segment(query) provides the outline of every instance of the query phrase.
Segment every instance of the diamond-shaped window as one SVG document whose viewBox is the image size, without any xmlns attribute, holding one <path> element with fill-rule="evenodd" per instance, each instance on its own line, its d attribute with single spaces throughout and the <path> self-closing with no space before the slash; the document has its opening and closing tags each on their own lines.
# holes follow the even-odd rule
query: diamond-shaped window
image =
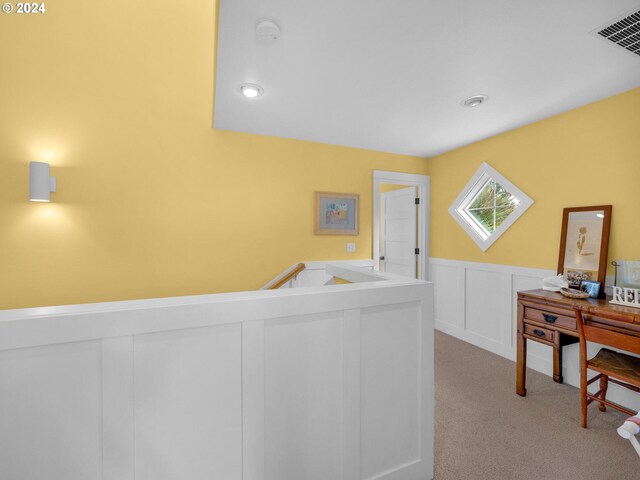
<svg viewBox="0 0 640 480">
<path fill-rule="evenodd" d="M 485 252 L 489 247 L 521 215 L 526 211 L 533 202 L 528 196 L 487 164 L 484 163 L 460 194 L 448 211 L 478 245 Z"/>
</svg>

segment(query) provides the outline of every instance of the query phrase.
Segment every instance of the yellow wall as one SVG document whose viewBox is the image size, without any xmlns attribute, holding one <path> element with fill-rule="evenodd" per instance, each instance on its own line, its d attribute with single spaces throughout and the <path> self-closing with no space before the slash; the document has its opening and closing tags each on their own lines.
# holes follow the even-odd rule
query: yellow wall
<svg viewBox="0 0 640 480">
<path fill-rule="evenodd" d="M 255 289 L 298 260 L 371 258 L 371 170 L 382 169 L 431 175 L 431 252 L 434 257 L 547 268 L 556 267 L 562 207 L 613 203 L 610 258 L 638 259 L 638 179 L 640 175 L 640 143 L 638 139 L 640 93 L 638 89 L 428 160 L 282 139 L 212 130 L 215 41 L 215 2 L 206 0 L 177 3 L 164 0 L 82 2 L 58 0 L 42 15 L 0 14 L 0 309 Z M 536 200 L 533 206 L 484 254 L 446 212 L 451 203 L 483 160 L 489 163 Z M 313 190 L 360 193 L 360 237 L 313 236 Z M 49 161 L 60 185 L 52 204 L 28 203 L 28 161 Z M 346 254 L 345 243 L 356 240 L 357 254 Z"/>
<path fill-rule="evenodd" d="M 609 259 L 640 259 L 640 218 L 638 212 L 640 205 L 640 89 L 636 89 L 507 133 L 429 159 L 429 172 L 431 176 L 431 256 L 441 258 L 553 269 L 557 267 L 563 207 L 613 204 Z M 452 218 L 447 210 L 482 162 L 487 162 L 533 199 L 534 205 L 484 253 L 476 245 Z"/>
<path fill-rule="evenodd" d="M 350 258 L 371 258 L 372 170 L 379 169 L 426 174 L 426 160 L 305 142 L 212 130 L 215 44 L 215 2 L 211 0 L 180 2 L 161 0 L 135 2 L 55 0 L 44 15 L 0 15 L 0 309 L 256 289 L 297 261 Z M 313 190 L 360 193 L 360 235 L 356 237 L 313 235 Z M 52 204 L 28 203 L 28 161 L 50 161 L 59 187 Z M 357 242 L 357 254 L 346 254 L 346 242 Z"/>
</svg>

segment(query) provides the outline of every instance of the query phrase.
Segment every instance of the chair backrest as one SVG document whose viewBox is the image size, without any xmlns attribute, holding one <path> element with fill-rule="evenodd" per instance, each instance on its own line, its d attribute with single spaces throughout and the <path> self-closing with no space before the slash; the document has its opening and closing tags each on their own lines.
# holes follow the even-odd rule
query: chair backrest
<svg viewBox="0 0 640 480">
<path fill-rule="evenodd" d="M 637 354 L 640 354 L 640 337 L 613 325 L 608 325 L 598 321 L 597 318 L 618 322 L 634 324 L 634 317 L 623 313 L 602 309 L 590 309 L 589 314 L 595 316 L 595 319 L 585 319 L 581 310 L 578 308 L 575 309 L 581 348 L 584 348 L 586 341 L 589 341 L 616 348 Z"/>
</svg>

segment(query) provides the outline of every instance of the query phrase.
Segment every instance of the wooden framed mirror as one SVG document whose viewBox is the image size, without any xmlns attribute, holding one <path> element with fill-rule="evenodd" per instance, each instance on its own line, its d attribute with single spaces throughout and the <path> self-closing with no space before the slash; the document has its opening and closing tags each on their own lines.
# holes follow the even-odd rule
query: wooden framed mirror
<svg viewBox="0 0 640 480">
<path fill-rule="evenodd" d="M 599 297 L 604 297 L 604 295 L 612 205 L 569 208 L 563 209 L 563 216 L 560 249 L 558 267 L 558 273 L 563 274 L 570 287 L 579 289 L 582 281 L 600 282 Z"/>
</svg>

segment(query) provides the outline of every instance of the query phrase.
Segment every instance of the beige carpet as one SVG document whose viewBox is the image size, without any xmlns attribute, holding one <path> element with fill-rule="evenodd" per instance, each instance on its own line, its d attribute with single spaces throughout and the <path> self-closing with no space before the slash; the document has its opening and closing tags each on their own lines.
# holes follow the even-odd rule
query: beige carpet
<svg viewBox="0 0 640 480">
<path fill-rule="evenodd" d="M 527 396 L 523 398 L 515 395 L 515 363 L 444 334 L 436 332 L 436 433 L 435 480 L 500 480 L 504 479 L 559 480 L 613 480 L 640 479 L 640 460 L 630 443 L 617 435 L 616 430 L 625 416 L 617 412 L 601 413 L 593 403 L 589 408 L 589 429 L 582 429 L 579 424 L 579 390 L 573 387 L 554 383 L 551 378 L 531 370 L 527 371 Z"/>
</svg>

